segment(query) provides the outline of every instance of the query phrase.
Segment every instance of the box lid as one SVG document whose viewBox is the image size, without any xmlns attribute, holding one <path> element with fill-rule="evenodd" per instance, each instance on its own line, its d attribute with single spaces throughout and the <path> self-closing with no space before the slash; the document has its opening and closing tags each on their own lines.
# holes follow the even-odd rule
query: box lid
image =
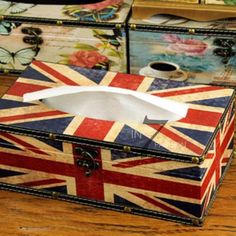
<svg viewBox="0 0 236 236">
<path fill-rule="evenodd" d="M 77 24 L 83 22 L 101 22 L 120 23 L 120 24 L 125 22 L 131 6 L 132 0 L 105 0 L 100 2 L 88 4 L 70 5 L 59 5 L 61 4 L 53 5 L 39 4 L 25 3 L 4 1 L 0 0 L 0 16 L 4 16 L 4 19 L 18 20 L 30 22 L 35 21 L 44 23 L 48 22 L 60 24 L 68 23 L 73 24 Z"/>
<path fill-rule="evenodd" d="M 236 26 L 236 18 L 219 19 L 219 20 L 201 22 L 192 20 L 177 16 L 170 15 L 158 14 L 154 13 L 141 18 L 134 18 L 133 14 L 129 21 L 129 24 L 132 29 L 141 29 L 145 32 L 145 29 L 149 29 L 161 31 L 175 32 L 195 34 L 208 34 L 206 35 L 214 34 L 218 34 L 222 35 L 227 34 L 231 36 L 235 34 Z"/>
<path fill-rule="evenodd" d="M 188 83 L 151 78 L 138 75 L 133 75 L 95 70 L 43 62 L 38 61 L 34 61 L 22 74 L 16 82 L 0 100 L 0 130 L 20 134 L 43 138 L 50 138 L 61 141 L 92 145 L 102 147 L 106 149 L 121 150 L 145 156 L 157 156 L 163 158 L 189 162 L 196 160 L 200 162 L 210 147 L 220 123 L 225 116 L 228 108 L 232 103 L 234 98 L 234 90 L 222 87 L 203 85 L 193 85 Z M 97 85 L 109 86 L 129 89 L 143 92 L 181 102 L 185 102 L 189 104 L 189 109 L 186 117 L 180 120 L 169 122 L 163 125 L 157 124 L 147 124 L 125 123 L 95 119 L 70 114 L 50 108 L 41 102 L 27 103 L 23 102 L 23 95 L 26 93 L 59 86 L 63 85 L 82 85 L 86 86 Z"/>
</svg>

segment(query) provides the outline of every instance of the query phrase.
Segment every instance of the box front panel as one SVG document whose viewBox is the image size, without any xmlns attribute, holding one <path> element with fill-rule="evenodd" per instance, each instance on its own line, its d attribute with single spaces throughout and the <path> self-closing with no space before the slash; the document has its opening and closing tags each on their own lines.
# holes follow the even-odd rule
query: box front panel
<svg viewBox="0 0 236 236">
<path fill-rule="evenodd" d="M 34 59 L 64 64 L 76 65 L 81 67 L 101 69 L 108 69 L 114 71 L 126 72 L 126 44 L 125 33 L 123 29 L 108 29 L 110 30 L 96 28 L 68 27 L 51 25 L 25 24 L 11 23 L 3 20 L 1 23 L 0 39 L 1 43 L 0 54 L 0 69 L 13 70 L 22 70 Z"/>
<path fill-rule="evenodd" d="M 196 83 L 201 83 L 208 84 L 210 83 L 236 86 L 236 49 L 234 37 L 226 36 L 188 35 L 188 34 L 141 31 L 134 31 L 130 30 L 130 67 L 131 73 L 138 73 L 143 75 L 181 81 L 186 81 Z M 164 73 L 162 68 L 153 68 L 152 64 L 157 65 L 164 62 L 166 66 Z"/>
<path fill-rule="evenodd" d="M 99 200 L 117 204 L 134 208 L 141 208 L 186 217 L 198 217 L 201 215 L 200 182 L 202 175 L 202 171 L 197 165 L 186 163 L 180 163 L 173 161 L 169 161 L 151 157 L 143 157 L 125 153 L 120 151 L 101 150 L 98 159 L 99 167 L 92 172 L 90 176 L 85 176 L 85 167 L 77 165 L 75 150 L 75 146 L 70 144 L 47 141 L 19 135 L 4 133 L 0 133 L 0 145 L 1 149 L 0 154 L 0 182 L 10 184 L 45 190 L 67 194 L 94 200 Z"/>
</svg>

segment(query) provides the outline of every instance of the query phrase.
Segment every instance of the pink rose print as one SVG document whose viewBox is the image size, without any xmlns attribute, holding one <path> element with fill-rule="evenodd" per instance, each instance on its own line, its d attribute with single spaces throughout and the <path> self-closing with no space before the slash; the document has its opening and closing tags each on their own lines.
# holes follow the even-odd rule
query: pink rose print
<svg viewBox="0 0 236 236">
<path fill-rule="evenodd" d="M 104 9 L 110 6 L 115 6 L 113 5 L 119 6 L 123 4 L 123 0 L 105 0 L 103 1 L 98 3 L 92 4 L 84 4 L 80 5 L 81 8 L 86 9 L 94 10 L 99 11 Z"/>
<path fill-rule="evenodd" d="M 182 40 L 176 35 L 170 34 L 166 34 L 163 36 L 165 41 L 170 43 L 174 43 L 177 42 Z"/>
<path fill-rule="evenodd" d="M 95 51 L 78 51 L 69 56 L 69 64 L 77 66 L 89 68 L 93 68 L 96 64 L 103 63 L 108 63 L 109 59 L 105 56 L 101 55 L 99 52 Z"/>
<path fill-rule="evenodd" d="M 207 48 L 207 44 L 199 40 L 195 39 L 182 39 L 180 38 L 176 35 L 168 35 L 168 34 L 164 36 L 165 41 L 169 42 L 170 43 L 168 47 L 168 49 L 172 50 L 178 53 L 183 53 L 188 56 L 194 56 L 203 55 L 205 52 Z"/>
</svg>

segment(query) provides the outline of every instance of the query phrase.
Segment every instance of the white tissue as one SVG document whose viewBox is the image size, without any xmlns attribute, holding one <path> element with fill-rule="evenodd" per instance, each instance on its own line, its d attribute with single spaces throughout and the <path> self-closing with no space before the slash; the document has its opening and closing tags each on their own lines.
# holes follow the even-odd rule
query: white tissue
<svg viewBox="0 0 236 236">
<path fill-rule="evenodd" d="M 42 100 L 43 103 L 52 108 L 76 115 L 98 119 L 125 122 L 132 122 L 143 123 L 146 117 L 150 120 L 173 121 L 178 120 L 186 116 L 188 109 L 188 105 L 183 103 L 176 102 L 171 100 L 162 98 L 145 93 L 138 92 L 131 90 L 113 87 L 103 86 L 62 86 L 58 87 L 52 88 L 24 94 L 23 99 L 24 102 L 29 102 L 37 100 Z"/>
</svg>

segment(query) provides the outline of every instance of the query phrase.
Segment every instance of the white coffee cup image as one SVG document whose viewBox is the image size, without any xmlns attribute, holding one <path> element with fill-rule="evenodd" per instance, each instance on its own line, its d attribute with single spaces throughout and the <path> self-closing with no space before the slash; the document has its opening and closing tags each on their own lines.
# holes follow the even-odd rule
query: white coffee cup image
<svg viewBox="0 0 236 236">
<path fill-rule="evenodd" d="M 181 81 L 185 81 L 188 77 L 188 73 L 182 70 L 181 70 L 179 65 L 175 63 L 167 61 L 154 61 L 152 62 L 151 62 L 145 67 L 140 70 L 139 73 L 141 75 L 152 77 L 175 80 Z"/>
</svg>

